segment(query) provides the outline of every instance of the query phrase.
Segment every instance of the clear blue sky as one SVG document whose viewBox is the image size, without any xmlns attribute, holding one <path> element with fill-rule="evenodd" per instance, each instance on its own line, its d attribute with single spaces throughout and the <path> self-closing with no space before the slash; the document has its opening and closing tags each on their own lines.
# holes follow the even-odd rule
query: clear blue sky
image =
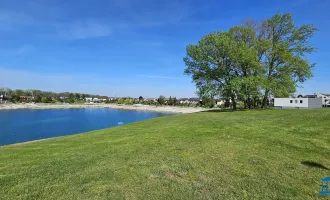
<svg viewBox="0 0 330 200">
<path fill-rule="evenodd" d="M 319 31 L 312 41 L 314 45 L 318 47 L 318 52 L 310 56 L 310 60 L 317 63 L 317 67 L 314 71 L 314 78 L 304 84 L 304 88 L 298 89 L 298 93 L 308 94 L 316 92 L 330 93 L 330 70 L 329 66 L 330 50 L 330 0 L 287 0 L 273 1 L 255 0 L 251 1 L 239 0 L 224 1 L 214 0 L 173 0 L 169 1 L 151 0 L 36 0 L 32 1 L 20 0 L 9 0 L 0 2 L 0 86 L 27 89 L 33 88 L 58 92 L 63 91 L 91 93 L 113 96 L 133 96 L 156 97 L 162 94 L 166 96 L 188 97 L 195 96 L 195 88 L 190 77 L 183 74 L 185 66 L 182 59 L 185 54 L 185 48 L 187 44 L 196 42 L 204 35 L 212 31 L 221 30 L 226 30 L 248 18 L 259 20 L 267 18 L 279 11 L 283 12 L 287 11 L 293 13 L 297 24 L 311 23 L 317 26 Z"/>
</svg>

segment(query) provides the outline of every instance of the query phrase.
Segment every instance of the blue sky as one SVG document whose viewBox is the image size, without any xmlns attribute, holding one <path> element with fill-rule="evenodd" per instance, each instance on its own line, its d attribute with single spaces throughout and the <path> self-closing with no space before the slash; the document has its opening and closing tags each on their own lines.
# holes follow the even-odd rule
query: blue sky
<svg viewBox="0 0 330 200">
<path fill-rule="evenodd" d="M 318 52 L 308 57 L 311 61 L 317 63 L 313 79 L 306 82 L 303 88 L 298 88 L 298 93 L 307 94 L 317 92 L 330 93 L 330 72 L 328 59 L 330 55 L 330 0 L 286 0 L 272 1 L 256 0 L 252 1 L 236 0 L 227 1 L 211 0 L 207 1 L 197 0 L 177 0 L 173 1 L 141 0 L 36 0 L 32 1 L 20 0 L 0 1 L 0 86 L 27 89 L 33 88 L 58 92 L 64 91 L 88 93 L 95 93 L 112 96 L 133 96 L 156 97 L 160 95 L 183 97 L 190 97 L 195 96 L 195 87 L 190 77 L 183 74 L 185 66 L 182 60 L 185 54 L 185 48 L 187 44 L 197 42 L 201 37 L 210 32 L 220 30 L 226 30 L 248 18 L 259 20 L 267 18 L 278 12 L 292 12 L 297 25 L 308 23 L 314 24 L 320 30 L 311 42 L 318 48 Z"/>
</svg>

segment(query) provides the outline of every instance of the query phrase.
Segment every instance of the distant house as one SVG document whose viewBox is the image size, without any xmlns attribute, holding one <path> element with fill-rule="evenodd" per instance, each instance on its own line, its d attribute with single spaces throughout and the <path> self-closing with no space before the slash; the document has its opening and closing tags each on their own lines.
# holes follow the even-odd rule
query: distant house
<svg viewBox="0 0 330 200">
<path fill-rule="evenodd" d="M 180 104 L 187 103 L 189 103 L 189 99 L 187 98 L 180 98 L 179 100 Z"/>
<path fill-rule="evenodd" d="M 97 98 L 93 98 L 92 102 L 93 101 L 95 103 L 102 102 L 102 99 Z"/>
<path fill-rule="evenodd" d="M 200 103 L 201 99 L 199 98 L 182 98 L 178 100 L 180 103 L 181 104 L 186 104 L 184 103 L 191 104 L 195 104 Z"/>
<path fill-rule="evenodd" d="M 89 98 L 85 98 L 85 101 L 88 102 L 93 103 L 91 102 L 95 103 L 99 103 L 104 102 L 109 99 L 105 98 L 95 98 L 97 97 L 93 98 L 91 97 Z"/>
<path fill-rule="evenodd" d="M 155 98 L 146 98 L 142 101 L 150 101 L 157 102 L 157 99 Z"/>
<path fill-rule="evenodd" d="M 19 99 L 20 97 L 20 101 L 30 101 L 34 100 L 34 97 L 28 96 L 20 96 Z"/>
<path fill-rule="evenodd" d="M 199 98 L 189 98 L 190 103 L 200 103 L 201 101 L 201 99 Z"/>
<path fill-rule="evenodd" d="M 219 98 L 221 99 L 216 99 L 216 104 L 220 106 L 226 104 L 226 102 L 230 103 L 233 101 L 231 99 L 225 98 Z"/>
<path fill-rule="evenodd" d="M 91 97 L 87 97 L 86 99 L 85 97 L 85 101 L 91 103 L 100 103 L 106 101 L 107 99 L 98 98 L 94 97 L 96 98 Z"/>
<path fill-rule="evenodd" d="M 312 98 L 275 98 L 274 101 L 274 107 L 281 108 L 322 108 L 322 100 L 321 98 L 317 98 L 310 96 Z"/>
<path fill-rule="evenodd" d="M 87 102 L 89 102 L 93 101 L 93 98 L 85 98 L 86 103 Z"/>
</svg>

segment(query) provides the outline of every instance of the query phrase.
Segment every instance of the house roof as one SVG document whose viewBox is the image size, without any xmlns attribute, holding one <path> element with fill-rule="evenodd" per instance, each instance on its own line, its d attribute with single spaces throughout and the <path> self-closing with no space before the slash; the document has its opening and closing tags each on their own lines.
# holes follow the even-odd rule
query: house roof
<svg viewBox="0 0 330 200">
<path fill-rule="evenodd" d="M 200 101 L 200 98 L 189 98 L 189 101 Z"/>
<path fill-rule="evenodd" d="M 323 178 L 322 181 L 330 181 L 330 177 L 325 177 L 327 178 Z"/>
<path fill-rule="evenodd" d="M 316 95 L 306 95 L 303 97 L 308 98 L 316 98 L 318 96 Z"/>
</svg>

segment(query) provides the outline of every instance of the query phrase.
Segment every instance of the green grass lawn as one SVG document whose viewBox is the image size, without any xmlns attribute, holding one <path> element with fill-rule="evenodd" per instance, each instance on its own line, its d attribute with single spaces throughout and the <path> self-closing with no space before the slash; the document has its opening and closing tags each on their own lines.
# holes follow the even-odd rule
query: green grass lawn
<svg viewBox="0 0 330 200">
<path fill-rule="evenodd" d="M 278 110 L 223 112 L 207 112 L 172 116 L 159 118 L 108 129 L 24 144 L 13 145 L 0 148 L 0 199 L 161 199 L 312 199 L 325 198 L 318 195 L 321 188 L 321 178 L 330 176 L 330 143 L 330 109 L 319 109 L 315 110 Z"/>
</svg>

